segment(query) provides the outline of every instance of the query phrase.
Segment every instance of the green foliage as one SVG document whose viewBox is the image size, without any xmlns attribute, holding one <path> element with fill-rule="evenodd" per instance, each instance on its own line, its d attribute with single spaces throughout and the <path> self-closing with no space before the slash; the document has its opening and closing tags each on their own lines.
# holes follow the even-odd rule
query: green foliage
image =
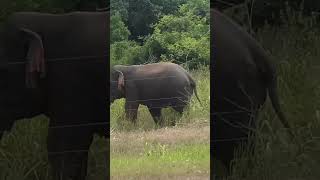
<svg viewBox="0 0 320 180">
<path fill-rule="evenodd" d="M 155 4 L 159 12 L 159 17 L 163 16 L 164 15 L 171 14 L 175 14 L 177 10 L 178 10 L 180 5 L 184 4 L 189 0 L 151 0 L 152 3 Z"/>
<path fill-rule="evenodd" d="M 129 4 L 128 0 L 111 0 L 110 5 L 111 3 L 111 15 L 114 15 L 116 13 L 120 13 L 122 20 L 123 21 L 127 23 L 128 19 L 128 10 Z"/>
<path fill-rule="evenodd" d="M 155 5 L 150 2 L 150 0 L 129 0 L 128 15 L 128 27 L 130 31 L 132 34 L 131 38 L 135 40 L 139 40 L 139 36 L 145 36 L 151 33 L 152 33 L 152 28 L 150 25 L 156 21 L 157 19 L 158 12 Z"/>
<path fill-rule="evenodd" d="M 128 38 L 130 34 L 129 30 L 127 28 L 122 20 L 122 19 L 119 12 L 115 12 L 111 17 L 110 19 L 111 25 L 111 38 L 110 43 L 113 44 L 115 42 L 121 41 L 128 40 Z"/>
<path fill-rule="evenodd" d="M 137 44 L 136 42 L 132 41 L 118 41 L 120 42 L 115 42 L 115 43 L 111 45 L 111 49 L 110 53 L 111 57 L 111 66 L 118 64 L 124 64 L 129 65 L 139 61 L 140 56 L 142 47 Z"/>
<path fill-rule="evenodd" d="M 174 62 L 181 63 L 191 62 L 189 67 L 193 67 L 199 64 L 203 64 L 208 65 L 210 61 L 210 39 L 209 22 L 205 16 L 203 17 L 195 15 L 198 11 L 188 9 L 192 4 L 186 4 L 181 6 L 177 15 L 169 15 L 163 16 L 160 20 L 155 26 L 154 34 L 152 36 L 153 40 L 157 41 L 162 48 L 165 49 L 165 53 L 161 55 L 163 59 L 172 59 Z M 209 6 L 203 10 L 204 12 L 209 10 Z M 194 9 L 199 8 L 195 7 Z"/>
<path fill-rule="evenodd" d="M 124 26 L 121 22 L 119 13 L 113 12 L 118 17 L 111 20 L 116 23 L 112 31 L 111 60 L 112 64 L 141 64 L 162 61 L 172 61 L 179 64 L 184 63 L 188 64 L 191 68 L 195 68 L 199 64 L 208 65 L 210 60 L 210 49 L 209 12 L 209 0 L 178 0 L 176 1 L 172 0 L 158 1 L 156 2 L 152 1 L 144 2 L 144 0 L 138 1 L 137 4 L 132 5 L 132 1 L 128 1 L 127 5 L 124 0 L 121 2 L 122 6 L 117 8 L 123 12 L 128 12 L 128 28 L 132 37 L 137 37 L 135 31 L 139 31 L 144 36 L 139 39 L 137 44 L 127 41 L 127 35 L 124 30 Z M 167 5 L 163 2 L 167 2 L 176 5 L 169 11 L 166 10 Z M 146 15 L 152 13 L 152 18 Z M 128 7 L 127 11 L 124 11 L 124 7 Z M 123 20 L 126 15 L 121 15 Z M 152 8 L 146 11 L 146 7 Z M 136 9 L 136 13 L 131 11 Z M 151 22 L 155 24 L 150 26 Z M 145 26 L 149 24 L 147 29 Z M 168 13 L 175 13 L 173 14 L 166 14 Z M 147 32 L 152 33 L 148 35 Z"/>
<path fill-rule="evenodd" d="M 195 15 L 202 17 L 206 17 L 206 18 L 209 22 L 210 16 L 209 1 L 207 0 L 188 0 L 187 3 L 182 5 L 182 7 L 180 7 L 180 13 L 186 13 L 190 12 Z"/>
</svg>

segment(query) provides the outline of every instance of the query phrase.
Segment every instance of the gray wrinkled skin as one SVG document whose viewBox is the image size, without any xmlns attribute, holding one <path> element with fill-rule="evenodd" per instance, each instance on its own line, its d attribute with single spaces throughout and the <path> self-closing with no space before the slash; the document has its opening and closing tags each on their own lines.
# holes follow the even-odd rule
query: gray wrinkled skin
<svg viewBox="0 0 320 180">
<path fill-rule="evenodd" d="M 187 71 L 177 64 L 171 63 L 152 63 L 154 64 L 128 66 L 118 65 L 114 66 L 111 72 L 110 79 L 110 103 L 117 99 L 124 98 L 126 99 L 125 108 L 127 118 L 135 121 L 137 117 L 137 111 L 140 104 L 147 106 L 156 124 L 162 124 L 161 113 L 161 109 L 167 107 L 171 107 L 182 115 L 184 109 L 188 104 L 194 91 L 197 97 L 195 82 Z M 118 85 L 120 81 L 119 78 L 123 73 L 124 81 L 124 85 L 122 89 L 119 89 Z"/>
<path fill-rule="evenodd" d="M 77 180 L 84 180 L 87 172 L 87 152 L 60 154 L 53 153 L 74 150 L 88 150 L 94 133 L 103 134 L 106 124 L 108 118 L 105 99 L 107 95 L 107 68 L 109 33 L 109 12 L 76 12 L 58 15 L 32 12 L 19 12 L 11 15 L 7 20 L 0 34 L 1 39 L 0 46 L 0 131 L 10 130 L 15 120 L 33 117 L 40 114 L 44 114 L 50 118 L 50 126 L 63 126 L 85 124 L 95 124 L 100 123 L 100 125 L 80 126 L 69 128 L 49 128 L 47 149 L 50 153 L 48 157 L 52 170 L 52 174 L 55 180 L 61 176 L 65 180 L 70 177 Z M 36 71 L 32 79 L 35 84 L 31 89 L 27 84 L 26 76 L 31 74 L 25 66 L 30 62 L 38 62 L 36 58 L 45 60 L 45 73 L 42 78 Z M 43 45 L 44 58 L 39 58 L 41 53 L 41 40 Z M 52 61 L 52 59 L 75 58 L 66 60 Z M 90 56 L 95 58 L 86 58 Z"/>
</svg>

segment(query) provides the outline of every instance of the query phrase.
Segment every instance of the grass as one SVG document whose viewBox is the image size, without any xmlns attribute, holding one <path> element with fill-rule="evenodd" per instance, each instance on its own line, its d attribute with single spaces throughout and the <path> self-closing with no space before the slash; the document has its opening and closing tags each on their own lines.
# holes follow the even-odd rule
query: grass
<svg viewBox="0 0 320 180">
<path fill-rule="evenodd" d="M 48 131 L 48 126 L 49 120 L 44 116 L 40 115 L 31 119 L 25 119 L 17 121 L 12 128 L 10 132 L 6 132 L 1 139 L 0 150 L 0 180 L 46 180 L 50 179 L 48 172 L 48 163 L 46 145 L 46 139 Z M 89 154 L 88 180 L 93 179 L 91 180 L 107 179 L 105 174 L 107 166 L 104 160 L 104 154 L 107 152 L 106 139 L 96 136 L 91 146 Z"/>
<path fill-rule="evenodd" d="M 198 94 L 203 106 L 196 100 L 195 96 L 192 97 L 191 102 L 181 118 L 170 108 L 166 108 L 162 112 L 166 122 L 173 120 L 177 122 L 177 126 L 162 128 L 156 127 L 150 114 L 145 106 L 140 106 L 138 113 L 137 125 L 134 125 L 124 118 L 124 100 L 117 100 L 111 107 L 111 126 L 112 130 L 110 143 L 111 147 L 110 151 L 111 161 L 111 173 L 112 179 L 205 179 L 209 179 L 210 167 L 210 151 L 209 140 L 210 132 L 209 128 L 210 106 L 210 73 L 208 67 L 203 67 L 199 69 L 191 72 L 197 83 Z"/>
<path fill-rule="evenodd" d="M 181 175 L 188 174 L 188 172 L 197 173 L 201 175 L 204 173 L 208 175 L 209 174 L 210 156 L 208 144 L 179 145 L 170 148 L 165 145 L 160 144 L 150 144 L 146 143 L 144 153 L 139 154 L 135 155 L 129 154 L 130 155 L 124 154 L 113 155 L 111 162 L 111 172 L 112 176 L 119 177 L 117 176 L 123 177 L 123 179 L 134 176 L 160 176 L 163 174 L 168 174 Z"/>
<path fill-rule="evenodd" d="M 253 156 L 249 156 L 247 152 L 250 150 L 248 147 L 240 148 L 237 154 L 232 174 L 227 179 L 251 180 L 262 179 L 270 180 L 287 179 L 302 179 L 307 180 L 320 179 L 319 167 L 320 165 L 320 93 L 320 69 L 314 68 L 320 65 L 320 33 L 317 28 L 318 24 L 311 18 L 301 16 L 298 12 L 293 11 L 289 8 L 284 14 L 283 19 L 284 25 L 277 27 L 267 25 L 257 33 L 257 38 L 270 53 L 273 61 L 278 66 L 279 86 L 279 94 L 282 106 L 288 120 L 293 127 L 296 137 L 293 142 L 287 137 L 286 133 L 268 102 L 259 117 L 259 124 L 256 136 L 250 139 L 256 144 L 252 147 L 256 152 Z"/>
<path fill-rule="evenodd" d="M 177 169 L 171 169 L 177 167 L 183 172 L 198 168 L 208 168 L 209 154 L 209 150 L 207 144 L 185 145 L 180 145 L 176 147 L 171 149 L 164 145 L 158 144 L 154 145 L 150 145 L 146 143 L 146 148 L 144 154 L 137 155 L 135 156 L 131 155 L 127 156 L 124 154 L 112 157 L 115 158 L 111 161 L 112 165 L 112 174 L 119 175 L 127 175 L 136 174 L 138 170 L 138 172 L 144 174 L 144 173 L 153 174 L 171 173 Z"/>
</svg>

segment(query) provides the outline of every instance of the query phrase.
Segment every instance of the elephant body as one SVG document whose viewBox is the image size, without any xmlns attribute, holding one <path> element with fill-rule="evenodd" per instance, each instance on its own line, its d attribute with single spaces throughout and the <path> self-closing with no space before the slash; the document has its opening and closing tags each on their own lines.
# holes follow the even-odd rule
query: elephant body
<svg viewBox="0 0 320 180">
<path fill-rule="evenodd" d="M 104 131 L 108 128 L 107 123 L 108 116 L 106 111 L 107 103 L 105 99 L 107 95 L 107 72 L 109 52 L 108 44 L 109 40 L 109 12 L 75 12 L 63 14 L 51 14 L 31 12 L 20 12 L 11 15 L 7 20 L 0 36 L 0 120 L 0 131 L 9 130 L 16 120 L 24 118 L 30 118 L 40 114 L 45 114 L 50 120 L 47 143 L 48 147 L 49 159 L 55 179 L 62 174 L 62 180 L 70 177 L 80 180 L 84 180 L 86 176 L 88 151 L 94 133 L 105 135 Z"/>
<path fill-rule="evenodd" d="M 231 160 L 234 158 L 234 150 L 238 147 L 239 143 L 246 143 L 251 128 L 255 128 L 255 121 L 259 110 L 265 102 L 268 93 L 275 110 L 279 118 L 285 127 L 289 129 L 289 125 L 284 116 L 280 108 L 277 90 L 277 77 L 275 68 L 269 59 L 264 49 L 246 32 L 227 17 L 218 11 L 211 9 L 211 50 L 213 54 L 211 58 L 212 63 L 211 70 L 213 74 L 212 80 L 213 86 L 213 112 L 211 117 L 213 129 L 212 131 L 213 151 L 212 157 L 222 161 L 222 162 L 229 169 Z"/>
<path fill-rule="evenodd" d="M 113 67 L 111 77 L 110 92 L 111 97 L 110 102 L 112 103 L 115 99 L 126 98 L 125 108 L 127 117 L 133 120 L 137 119 L 137 110 L 140 104 L 147 106 L 155 122 L 160 124 L 161 109 L 167 107 L 171 107 L 182 115 L 184 108 L 188 103 L 194 90 L 196 96 L 198 97 L 196 91 L 196 83 L 187 71 L 177 64 L 171 63 L 161 63 L 156 63 L 144 65 L 135 65 L 129 66 L 117 65 Z"/>
</svg>

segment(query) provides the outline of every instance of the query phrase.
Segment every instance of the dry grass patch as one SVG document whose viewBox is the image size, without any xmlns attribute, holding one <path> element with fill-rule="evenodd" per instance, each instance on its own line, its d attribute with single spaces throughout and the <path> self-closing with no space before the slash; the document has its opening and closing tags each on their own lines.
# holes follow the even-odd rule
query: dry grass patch
<svg viewBox="0 0 320 180">
<path fill-rule="evenodd" d="M 157 143 L 169 145 L 184 144 L 188 144 L 209 143 L 210 137 L 210 128 L 209 123 L 204 123 L 200 124 L 196 123 L 188 124 L 181 126 L 176 126 L 171 128 L 167 128 L 169 127 L 158 129 L 146 131 L 129 131 L 131 132 L 119 131 L 113 132 L 111 136 L 111 153 L 115 152 L 120 153 L 126 153 L 135 154 L 143 151 L 146 143 Z"/>
<path fill-rule="evenodd" d="M 210 128 L 209 123 L 195 123 L 191 124 L 188 124 L 146 131 L 116 131 L 111 134 L 111 179 L 200 179 L 209 179 L 210 169 Z"/>
</svg>

